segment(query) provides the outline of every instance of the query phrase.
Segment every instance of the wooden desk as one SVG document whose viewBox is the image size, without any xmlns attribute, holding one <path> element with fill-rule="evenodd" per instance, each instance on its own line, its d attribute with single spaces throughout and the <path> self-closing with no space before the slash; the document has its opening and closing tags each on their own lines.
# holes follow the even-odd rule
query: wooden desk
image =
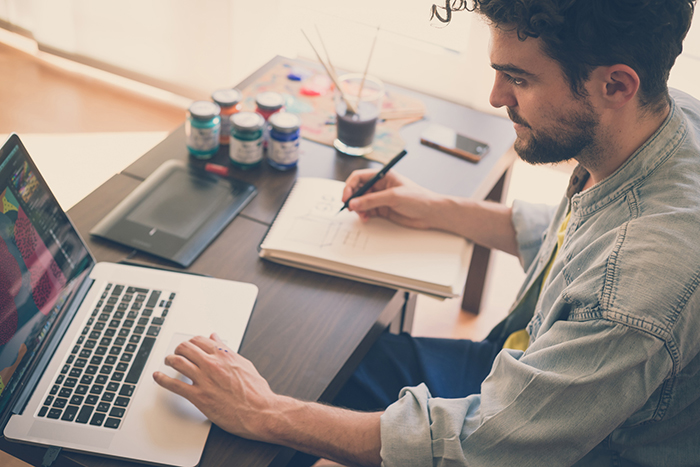
<svg viewBox="0 0 700 467">
<path fill-rule="evenodd" d="M 500 201 L 505 198 L 511 170 L 516 155 L 512 148 L 515 136 L 510 120 L 482 113 L 472 109 L 400 87 L 386 84 L 387 90 L 407 95 L 421 100 L 426 106 L 425 119 L 405 126 L 400 132 L 409 154 L 393 169 L 423 186 L 437 192 L 480 200 L 486 199 Z M 297 170 L 284 173 L 275 170 L 264 164 L 259 169 L 235 172 L 235 177 L 254 184 L 260 192 L 242 212 L 243 216 L 266 224 L 270 224 L 297 177 L 319 177 L 343 180 L 354 170 L 367 167 L 381 167 L 378 163 L 342 154 L 331 147 L 302 139 L 300 146 L 300 158 Z M 420 144 L 420 135 L 431 122 L 458 128 L 467 128 L 490 146 L 490 151 L 477 165 Z M 180 125 L 170 136 L 122 172 L 143 180 L 168 159 L 191 160 L 185 145 L 184 125 Z M 490 250 L 475 245 L 461 308 L 478 314 L 489 261 Z M 238 88 L 244 88 L 281 62 L 291 61 L 283 57 L 277 57 L 239 84 Z M 228 165 L 228 147 L 222 147 L 213 161 Z M 308 67 L 318 66 L 311 63 L 297 61 L 293 62 Z"/>
<path fill-rule="evenodd" d="M 259 194 L 188 269 L 192 272 L 253 283 L 259 287 L 259 296 L 240 352 L 252 361 L 276 392 L 303 399 L 327 401 L 332 399 L 376 339 L 414 300 L 405 293 L 270 263 L 258 258 L 257 247 L 297 175 L 344 179 L 352 170 L 378 164 L 336 153 L 334 149 L 303 140 L 301 147 L 302 154 L 298 170 L 282 174 L 263 165 L 259 170 L 239 173 L 239 178 L 256 184 Z M 500 179 L 504 188 L 512 161 L 506 150 L 513 142 L 498 136 L 500 129 L 510 129 L 507 121 L 424 96 L 431 120 L 446 123 L 454 120 L 484 127 L 484 138 L 492 145 L 492 153 L 475 165 L 419 145 L 417 136 L 427 122 L 420 122 L 404 129 L 404 138 L 412 157 L 403 160 L 399 171 L 435 191 L 477 198 L 486 198 Z M 131 249 L 89 236 L 89 229 L 94 225 L 166 159 L 189 159 L 184 143 L 184 131 L 182 126 L 159 145 L 121 173 L 115 176 L 70 210 L 69 215 L 99 261 L 119 261 L 128 255 Z M 290 449 L 237 438 L 213 426 L 200 466 L 241 466 L 284 465 L 293 453 Z M 60 455 L 55 466 L 124 466 L 133 464 L 126 461 L 101 458 L 84 454 L 65 452 Z M 40 465 L 45 448 L 18 445 L 0 439 L 1 449 L 33 465 Z M 136 254 L 134 261 L 158 265 L 166 264 L 148 255 Z M 223 162 L 224 153 L 217 156 Z"/>
</svg>

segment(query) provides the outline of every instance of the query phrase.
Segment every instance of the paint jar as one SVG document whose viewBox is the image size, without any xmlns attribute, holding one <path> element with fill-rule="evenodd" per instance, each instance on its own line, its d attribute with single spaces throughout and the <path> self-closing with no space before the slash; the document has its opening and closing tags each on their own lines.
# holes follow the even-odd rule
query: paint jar
<svg viewBox="0 0 700 467">
<path fill-rule="evenodd" d="M 300 126 L 301 122 L 298 116 L 294 114 L 286 112 L 279 112 L 270 116 L 268 122 L 270 126 L 268 152 L 268 162 L 273 168 L 284 171 L 295 168 L 299 159 Z"/>
<path fill-rule="evenodd" d="M 230 120 L 230 116 L 240 111 L 241 93 L 235 89 L 222 89 L 214 92 L 211 97 L 214 102 L 220 106 L 221 109 L 220 113 L 221 121 L 220 144 L 225 145 L 229 144 L 231 128 Z"/>
<path fill-rule="evenodd" d="M 234 167 L 246 170 L 259 166 L 263 158 L 263 129 L 265 122 L 262 116 L 253 112 L 239 112 L 230 116 L 231 129 L 229 151 L 231 162 Z"/>
<path fill-rule="evenodd" d="M 191 155 L 199 159 L 211 159 L 219 149 L 221 125 L 220 107 L 215 103 L 208 101 L 195 101 L 189 107 L 185 124 L 186 144 Z"/>
<path fill-rule="evenodd" d="M 268 91 L 257 94 L 255 99 L 256 105 L 256 112 L 262 116 L 265 120 L 267 122 L 271 115 L 282 110 L 284 106 L 284 98 L 281 94 L 274 92 Z M 263 130 L 264 131 L 263 138 L 263 146 L 267 148 L 269 137 L 269 125 L 266 124 Z"/>
</svg>

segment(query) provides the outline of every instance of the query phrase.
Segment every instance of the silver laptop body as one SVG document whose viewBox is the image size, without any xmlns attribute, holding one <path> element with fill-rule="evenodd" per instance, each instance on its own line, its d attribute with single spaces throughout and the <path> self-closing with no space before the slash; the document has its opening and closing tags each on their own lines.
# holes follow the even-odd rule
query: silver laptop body
<svg viewBox="0 0 700 467">
<path fill-rule="evenodd" d="M 216 333 L 233 349 L 239 348 L 258 293 L 256 285 L 169 271 L 112 263 L 95 263 L 86 245 L 54 198 L 16 135 L 12 135 L 0 153 L 0 193 L 2 197 L 0 261 L 16 261 L 0 281 L 0 333 L 0 377 L 5 376 L 0 394 L 0 423 L 5 437 L 13 441 L 44 445 L 156 464 L 191 466 L 199 463 L 211 424 L 191 403 L 157 386 L 151 377 L 155 370 L 186 379 L 162 363 L 178 344 L 194 336 Z"/>
</svg>

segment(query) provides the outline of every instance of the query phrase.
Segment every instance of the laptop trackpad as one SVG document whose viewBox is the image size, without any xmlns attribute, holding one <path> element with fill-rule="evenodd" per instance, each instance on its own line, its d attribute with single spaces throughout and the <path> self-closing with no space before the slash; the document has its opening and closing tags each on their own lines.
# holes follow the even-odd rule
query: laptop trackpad
<svg viewBox="0 0 700 467">
<path fill-rule="evenodd" d="M 190 419 L 200 421 L 206 420 L 206 417 L 191 403 L 187 399 L 169 391 L 163 389 L 163 395 L 161 401 L 168 406 L 168 409 L 181 416 Z M 174 353 L 176 347 L 181 343 L 195 337 L 194 335 L 181 333 L 174 333 L 166 351 L 166 356 Z M 163 362 L 158 370 L 166 375 L 184 382 L 188 384 L 192 384 L 191 380 L 167 365 Z"/>
</svg>

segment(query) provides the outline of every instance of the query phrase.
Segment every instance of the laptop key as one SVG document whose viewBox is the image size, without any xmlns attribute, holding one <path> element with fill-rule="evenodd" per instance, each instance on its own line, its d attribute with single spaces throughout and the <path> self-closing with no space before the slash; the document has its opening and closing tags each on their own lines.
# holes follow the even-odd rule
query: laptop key
<svg viewBox="0 0 700 467">
<path fill-rule="evenodd" d="M 65 387 L 60 390 L 58 395 L 59 397 L 68 398 L 72 393 L 72 389 L 66 388 Z"/>
<path fill-rule="evenodd" d="M 144 368 L 149 355 L 155 343 L 155 338 L 151 337 L 145 337 L 134 359 L 130 370 L 126 377 L 125 382 L 128 383 L 133 384 L 137 383 Z"/>
<path fill-rule="evenodd" d="M 62 410 L 61 409 L 53 408 L 48 411 L 47 418 L 54 419 L 58 419 L 60 416 L 62 412 Z"/>
<path fill-rule="evenodd" d="M 125 373 L 121 372 L 116 372 L 112 374 L 111 380 L 119 382 L 123 380 Z"/>
<path fill-rule="evenodd" d="M 133 395 L 135 387 L 134 385 L 126 384 L 124 384 L 119 392 L 120 395 L 129 397 Z"/>
<path fill-rule="evenodd" d="M 68 402 L 66 398 L 58 398 L 54 400 L 53 407 L 62 409 L 63 408 L 67 405 L 67 401 Z"/>
<path fill-rule="evenodd" d="M 84 398 L 84 396 L 76 395 L 74 395 L 70 400 L 69 404 L 80 406 L 83 402 Z"/>
<path fill-rule="evenodd" d="M 155 307 L 159 300 L 161 293 L 160 291 L 154 290 L 151 294 L 146 305 L 147 307 L 151 308 Z"/>
<path fill-rule="evenodd" d="M 60 420 L 69 421 L 73 421 L 73 420 L 79 409 L 79 407 L 73 405 L 69 405 L 64 411 L 63 415 Z"/>
<path fill-rule="evenodd" d="M 111 402 L 114 400 L 115 394 L 116 393 L 110 392 L 106 392 L 102 395 L 101 399 L 102 401 L 107 402 Z"/>
<path fill-rule="evenodd" d="M 125 407 L 129 404 L 130 400 L 128 397 L 122 397 L 120 396 L 119 398 L 118 396 L 114 402 L 114 405 L 120 407 Z"/>
<path fill-rule="evenodd" d="M 86 424 L 90 419 L 90 417 L 94 409 L 94 406 L 90 405 L 84 405 L 80 410 L 75 420 L 77 423 Z"/>
<path fill-rule="evenodd" d="M 117 407 L 113 407 L 110 412 L 109 415 L 111 417 L 115 417 L 119 418 L 123 417 L 124 413 L 125 413 L 125 409 Z"/>
<path fill-rule="evenodd" d="M 102 424 L 104 420 L 106 415 L 105 414 L 100 412 L 96 412 L 93 416 L 90 422 L 90 425 L 97 426 L 102 426 Z"/>
<path fill-rule="evenodd" d="M 93 405 L 97 404 L 99 400 L 98 396 L 94 395 L 88 395 L 85 402 L 86 404 Z"/>
<path fill-rule="evenodd" d="M 110 382 L 107 386 L 106 391 L 116 392 L 119 387 L 119 383 L 114 382 Z"/>
<path fill-rule="evenodd" d="M 84 395 L 88 393 L 89 387 L 88 385 L 78 385 L 75 391 L 75 394 L 80 395 Z"/>
<path fill-rule="evenodd" d="M 106 402 L 101 402 L 97 405 L 96 410 L 99 412 L 108 412 L 110 407 L 110 404 Z"/>
<path fill-rule="evenodd" d="M 104 424 L 105 427 L 115 429 L 119 427 L 121 420 L 117 418 L 115 418 L 109 417 Z"/>
<path fill-rule="evenodd" d="M 39 417 L 44 417 L 48 411 L 48 407 L 46 406 L 42 406 L 37 415 Z"/>
</svg>

